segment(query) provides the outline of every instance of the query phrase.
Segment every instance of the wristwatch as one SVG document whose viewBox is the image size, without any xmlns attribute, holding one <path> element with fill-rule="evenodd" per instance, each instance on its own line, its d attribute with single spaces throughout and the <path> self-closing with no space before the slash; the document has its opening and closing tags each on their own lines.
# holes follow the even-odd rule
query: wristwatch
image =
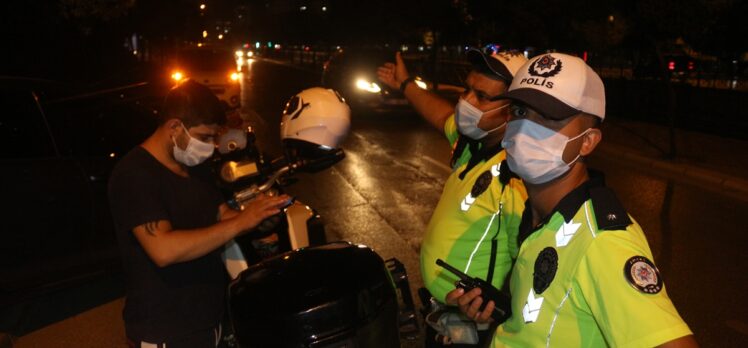
<svg viewBox="0 0 748 348">
<path fill-rule="evenodd" d="M 416 77 L 414 76 L 410 76 L 401 83 L 399 88 L 402 94 L 403 92 L 403 95 L 408 84 L 416 80 Z"/>
</svg>

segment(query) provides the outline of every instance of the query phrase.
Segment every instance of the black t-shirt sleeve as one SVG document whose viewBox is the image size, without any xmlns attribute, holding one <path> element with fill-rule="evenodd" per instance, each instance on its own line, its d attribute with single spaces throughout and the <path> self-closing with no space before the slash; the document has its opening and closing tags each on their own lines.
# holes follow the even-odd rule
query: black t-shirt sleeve
<svg viewBox="0 0 748 348">
<path fill-rule="evenodd" d="M 129 170 L 124 168 L 111 177 L 109 185 L 109 196 L 112 214 L 115 222 L 121 229 L 129 231 L 140 225 L 150 222 L 169 219 L 168 212 L 159 192 L 163 189 L 154 176 L 150 175 L 147 170 Z"/>
</svg>

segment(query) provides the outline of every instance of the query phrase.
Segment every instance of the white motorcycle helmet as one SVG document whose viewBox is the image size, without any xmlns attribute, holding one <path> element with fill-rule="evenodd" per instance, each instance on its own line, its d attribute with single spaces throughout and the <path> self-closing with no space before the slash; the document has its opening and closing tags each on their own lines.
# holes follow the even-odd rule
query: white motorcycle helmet
<svg viewBox="0 0 748 348">
<path fill-rule="evenodd" d="M 318 87 L 313 87 L 302 91 L 288 101 L 283 112 L 280 128 L 281 137 L 284 147 L 293 146 L 314 147 L 320 150 L 330 150 L 338 148 L 347 135 L 350 128 L 350 108 L 345 101 L 335 90 Z"/>
</svg>

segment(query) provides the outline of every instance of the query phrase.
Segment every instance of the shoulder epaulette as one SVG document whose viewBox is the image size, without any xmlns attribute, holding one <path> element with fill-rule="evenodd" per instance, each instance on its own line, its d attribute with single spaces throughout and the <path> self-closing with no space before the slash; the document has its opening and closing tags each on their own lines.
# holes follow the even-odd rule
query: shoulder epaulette
<svg viewBox="0 0 748 348">
<path fill-rule="evenodd" d="M 625 229 L 632 222 L 623 206 L 618 199 L 613 191 L 607 187 L 594 187 L 589 189 L 589 192 L 595 214 L 597 225 L 599 230 L 616 230 Z"/>
</svg>

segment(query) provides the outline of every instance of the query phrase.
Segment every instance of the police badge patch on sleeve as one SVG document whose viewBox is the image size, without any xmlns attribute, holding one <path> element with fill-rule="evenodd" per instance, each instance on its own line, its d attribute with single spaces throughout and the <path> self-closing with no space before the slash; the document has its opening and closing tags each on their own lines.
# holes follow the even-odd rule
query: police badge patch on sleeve
<svg viewBox="0 0 748 348">
<path fill-rule="evenodd" d="M 627 260 L 624 266 L 624 275 L 629 283 L 635 288 L 643 293 L 654 294 L 658 293 L 662 290 L 663 282 L 658 270 L 653 263 L 647 258 L 643 256 L 634 256 Z"/>
</svg>

